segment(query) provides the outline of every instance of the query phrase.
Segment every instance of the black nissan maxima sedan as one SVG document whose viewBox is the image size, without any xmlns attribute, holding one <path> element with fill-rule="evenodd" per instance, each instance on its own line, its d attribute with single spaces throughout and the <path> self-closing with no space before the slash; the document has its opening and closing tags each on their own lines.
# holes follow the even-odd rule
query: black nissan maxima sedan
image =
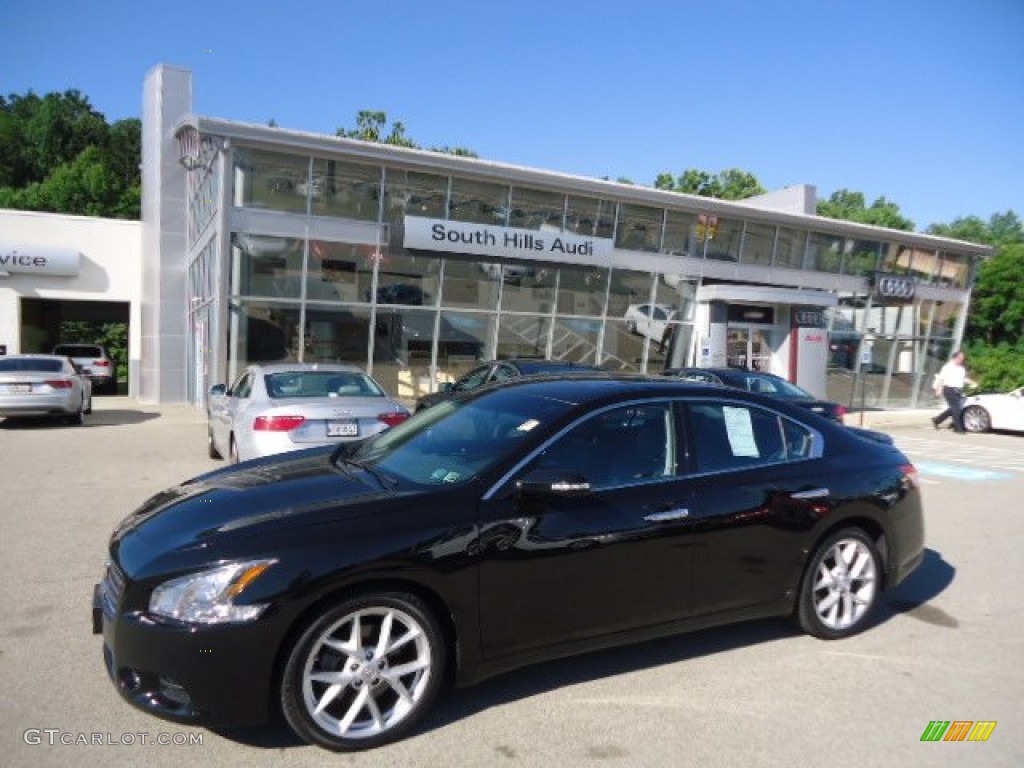
<svg viewBox="0 0 1024 768">
<path fill-rule="evenodd" d="M 922 507 L 915 468 L 883 435 L 842 427 L 801 407 L 752 393 L 658 377 L 636 378 L 594 373 L 567 379 L 518 379 L 441 403 L 360 444 L 303 451 L 244 463 L 197 477 L 155 496 L 122 522 L 110 538 L 108 569 L 94 593 L 93 617 L 112 683 L 125 699 L 148 712 L 179 722 L 225 726 L 266 721 L 281 713 L 300 738 L 332 750 L 376 747 L 408 735 L 448 682 L 461 686 L 533 662 L 739 620 L 783 615 L 817 638 L 841 638 L 867 627 L 884 589 L 900 584 L 924 555 Z"/>
</svg>

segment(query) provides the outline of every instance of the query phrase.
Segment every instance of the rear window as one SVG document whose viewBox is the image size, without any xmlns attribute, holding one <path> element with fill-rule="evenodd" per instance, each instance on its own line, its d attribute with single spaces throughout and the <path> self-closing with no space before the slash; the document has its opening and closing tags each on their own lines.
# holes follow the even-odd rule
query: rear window
<svg viewBox="0 0 1024 768">
<path fill-rule="evenodd" d="M 61 372 L 64 366 L 60 360 L 44 359 L 6 359 L 0 358 L 0 372 L 5 371 L 30 371 L 53 372 Z"/>
<path fill-rule="evenodd" d="M 54 354 L 72 357 L 103 357 L 103 352 L 100 346 L 93 345 L 59 345 L 54 349 Z"/>
<path fill-rule="evenodd" d="M 316 371 L 296 371 L 269 374 L 265 375 L 265 383 L 268 394 L 273 399 L 296 398 L 362 397 L 384 397 L 385 393 L 380 388 L 368 375 L 358 372 Z"/>
</svg>

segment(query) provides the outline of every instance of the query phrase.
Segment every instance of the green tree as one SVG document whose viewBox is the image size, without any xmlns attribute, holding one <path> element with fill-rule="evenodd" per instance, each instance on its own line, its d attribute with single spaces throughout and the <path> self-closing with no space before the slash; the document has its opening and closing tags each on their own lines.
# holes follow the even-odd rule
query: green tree
<svg viewBox="0 0 1024 768">
<path fill-rule="evenodd" d="M 898 205 L 887 200 L 883 197 L 878 198 L 869 207 L 865 203 L 865 199 L 862 193 L 845 189 L 840 189 L 832 194 L 827 201 L 818 201 L 817 212 L 819 216 L 856 222 L 905 231 L 913 231 L 915 227 L 914 222 L 901 215 Z"/>
<path fill-rule="evenodd" d="M 86 97 L 75 89 L 40 97 L 30 91 L 23 96 L 0 97 L 0 207 L 124 218 L 138 218 L 140 214 L 141 186 L 141 122 L 137 119 L 121 120 L 108 127 L 104 116 L 94 110 Z"/>
<path fill-rule="evenodd" d="M 728 200 L 739 200 L 763 194 L 767 191 L 760 184 L 754 175 L 739 169 L 728 169 L 715 174 L 700 169 L 687 169 L 677 178 L 666 172 L 658 174 L 654 183 L 655 188 L 689 194 Z"/>
<path fill-rule="evenodd" d="M 342 137 L 377 143 L 381 143 L 418 149 L 422 148 L 406 134 L 406 125 L 401 121 L 394 121 L 388 129 L 388 116 L 385 111 L 361 110 L 356 116 L 356 128 L 352 129 L 338 128 L 335 135 Z M 443 147 L 430 147 L 428 151 L 467 157 L 478 157 L 477 153 L 467 148 L 442 146 Z"/>
</svg>

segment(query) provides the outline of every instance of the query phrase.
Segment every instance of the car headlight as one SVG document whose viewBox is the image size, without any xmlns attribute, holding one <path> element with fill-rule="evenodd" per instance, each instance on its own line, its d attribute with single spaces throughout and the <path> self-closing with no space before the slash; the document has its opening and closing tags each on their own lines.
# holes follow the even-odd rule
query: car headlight
<svg viewBox="0 0 1024 768">
<path fill-rule="evenodd" d="M 253 581 L 276 561 L 264 559 L 232 563 L 167 581 L 157 587 L 150 597 L 149 610 L 153 614 L 185 622 L 209 624 L 252 621 L 260 616 L 268 604 L 237 605 L 233 602 Z"/>
</svg>

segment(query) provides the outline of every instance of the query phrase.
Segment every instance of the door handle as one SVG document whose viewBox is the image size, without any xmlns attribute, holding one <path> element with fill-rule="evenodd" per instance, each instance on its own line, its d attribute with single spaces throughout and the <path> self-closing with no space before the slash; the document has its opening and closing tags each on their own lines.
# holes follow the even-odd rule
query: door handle
<svg viewBox="0 0 1024 768">
<path fill-rule="evenodd" d="M 817 488 L 804 491 L 796 492 L 792 494 L 792 498 L 797 499 L 811 499 L 822 498 L 830 496 L 830 490 L 826 488 Z"/>
<path fill-rule="evenodd" d="M 652 513 L 645 516 L 644 520 L 650 522 L 664 522 L 683 519 L 689 517 L 689 510 L 686 508 L 674 508 Z"/>
</svg>

